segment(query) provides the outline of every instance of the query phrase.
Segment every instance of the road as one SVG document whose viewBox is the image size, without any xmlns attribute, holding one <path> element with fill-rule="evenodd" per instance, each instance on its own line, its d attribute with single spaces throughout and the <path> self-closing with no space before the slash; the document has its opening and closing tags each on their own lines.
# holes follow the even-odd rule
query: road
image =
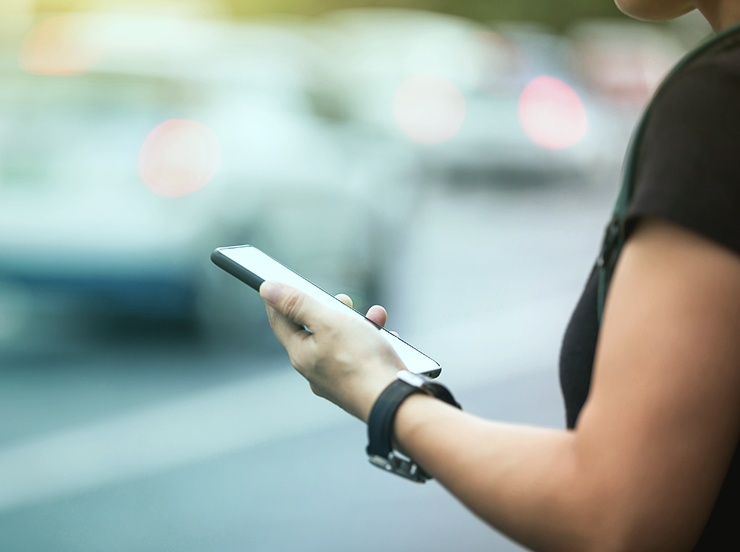
<svg viewBox="0 0 740 552">
<path fill-rule="evenodd" d="M 473 516 L 435 481 L 419 486 L 370 467 L 364 456 L 364 426 L 311 394 L 306 383 L 290 369 L 286 356 L 269 347 L 240 353 L 204 351 L 184 339 L 97 344 L 52 352 L 0 356 L 0 549 L 19 552 L 54 551 L 338 551 L 521 550 Z M 386 277 L 389 325 L 443 365 L 443 377 L 468 412 L 501 420 L 562 427 L 564 417 L 557 380 L 558 348 L 564 327 L 594 258 L 615 191 L 614 186 L 573 183 L 491 185 L 431 183 L 423 191 L 405 232 L 399 236 L 394 260 Z"/>
</svg>

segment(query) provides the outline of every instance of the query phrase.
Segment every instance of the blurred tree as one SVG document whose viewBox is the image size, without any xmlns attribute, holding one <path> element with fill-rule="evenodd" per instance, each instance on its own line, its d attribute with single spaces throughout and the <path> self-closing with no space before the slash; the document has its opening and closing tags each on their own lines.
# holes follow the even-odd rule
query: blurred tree
<svg viewBox="0 0 740 552">
<path fill-rule="evenodd" d="M 457 15 L 483 21 L 538 21 L 557 28 L 563 28 L 573 21 L 586 17 L 618 17 L 622 15 L 611 0 L 183 0 L 176 2 L 169 0 L 132 0 L 128 2 L 117 2 L 113 0 L 25 0 L 34 3 L 36 13 L 44 13 L 93 8 L 102 9 L 126 6 L 130 11 L 134 6 L 154 8 L 161 6 L 183 4 L 201 4 L 212 9 L 205 10 L 212 13 L 220 12 L 238 17 L 250 17 L 273 14 L 317 15 L 334 9 L 370 7 L 390 7 L 428 10 Z"/>
<path fill-rule="evenodd" d="M 235 15 L 250 16 L 268 13 L 289 13 L 307 15 L 315 15 L 335 9 L 369 7 L 388 7 L 429 10 L 461 16 L 483 21 L 537 21 L 559 28 L 563 28 L 575 20 L 587 17 L 624 17 L 614 4 L 613 0 L 406 0 L 225 0 Z"/>
</svg>

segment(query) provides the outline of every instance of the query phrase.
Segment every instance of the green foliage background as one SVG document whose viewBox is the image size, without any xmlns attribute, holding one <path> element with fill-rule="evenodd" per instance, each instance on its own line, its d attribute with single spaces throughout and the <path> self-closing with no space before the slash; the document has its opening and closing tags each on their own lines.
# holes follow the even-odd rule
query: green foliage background
<svg viewBox="0 0 740 552">
<path fill-rule="evenodd" d="M 585 17 L 623 17 L 612 0 L 227 0 L 234 15 L 249 16 L 270 13 L 292 13 L 308 15 L 315 15 L 333 9 L 355 7 L 392 7 L 422 9 L 458 15 L 482 21 L 504 20 L 509 21 L 539 21 L 555 27 L 562 28 L 572 21 Z"/>
<path fill-rule="evenodd" d="M 225 15 L 235 17 L 255 17 L 273 14 L 282 14 L 312 16 L 336 9 L 367 7 L 390 7 L 428 10 L 462 16 L 482 21 L 538 21 L 557 28 L 563 28 L 573 21 L 586 17 L 623 17 L 612 0 L 179 0 L 183 2 L 217 5 Z M 103 0 L 33 0 L 36 13 L 44 13 L 83 9 L 99 8 L 111 4 Z M 123 5 L 161 4 L 163 0 L 128 0 Z"/>
</svg>

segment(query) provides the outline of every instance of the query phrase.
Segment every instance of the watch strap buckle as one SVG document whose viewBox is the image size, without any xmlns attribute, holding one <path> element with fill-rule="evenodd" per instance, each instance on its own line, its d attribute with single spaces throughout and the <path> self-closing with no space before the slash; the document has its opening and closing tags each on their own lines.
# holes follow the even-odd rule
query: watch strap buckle
<svg viewBox="0 0 740 552">
<path fill-rule="evenodd" d="M 385 470 L 415 482 L 423 483 L 433 478 L 428 474 L 417 464 L 409 459 L 407 459 L 394 451 L 390 451 L 387 457 L 376 455 L 370 455 L 368 459 L 371 464 Z"/>
</svg>

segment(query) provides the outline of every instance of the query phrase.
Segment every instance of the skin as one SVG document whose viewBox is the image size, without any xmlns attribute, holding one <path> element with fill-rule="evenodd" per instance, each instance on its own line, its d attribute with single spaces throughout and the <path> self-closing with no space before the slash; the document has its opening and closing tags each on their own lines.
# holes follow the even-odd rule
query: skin
<svg viewBox="0 0 740 552">
<path fill-rule="evenodd" d="M 642 219 L 623 249 L 610 286 L 598 342 L 590 394 L 574 430 L 545 429 L 484 420 L 425 395 L 414 395 L 402 403 L 394 423 L 396 444 L 487 523 L 533 550 L 544 551 L 593 551 L 692 550 L 710 514 L 740 436 L 740 340 L 740 256 L 695 233 L 662 219 Z M 404 366 L 371 324 L 331 311 L 296 290 L 274 282 L 265 282 L 260 289 L 274 333 L 285 347 L 295 368 L 309 381 L 314 392 L 366 422 L 375 399 Z M 627 0 L 619 8 L 639 17 L 662 18 L 681 13 L 687 4 L 665 0 Z M 718 14 L 711 24 L 726 25 L 734 2 L 701 2 L 702 12 Z M 386 311 L 376 305 L 367 316 L 380 325 L 386 324 Z"/>
<path fill-rule="evenodd" d="M 589 399 L 574 431 L 533 428 L 483 420 L 424 395 L 412 396 L 400 406 L 393 431 L 399 446 L 482 519 L 534 550 L 690 550 L 703 528 L 724 477 L 740 433 L 740 348 L 735 329 L 740 326 L 740 256 L 670 222 L 645 219 L 627 243 L 617 266 L 607 300 Z M 261 289 L 275 333 L 285 346 L 296 369 L 309 380 L 315 393 L 328 399 L 364 421 L 381 390 L 394 379 L 400 362 L 370 324 L 335 314 L 294 289 L 266 282 Z M 385 313 L 373 307 L 370 314 L 377 323 L 384 323 Z"/>
<path fill-rule="evenodd" d="M 701 12 L 716 32 L 740 21 L 740 4 L 735 0 L 615 0 L 617 6 L 622 12 L 634 18 L 647 21 L 663 21 L 681 16 L 695 9 Z"/>
</svg>

